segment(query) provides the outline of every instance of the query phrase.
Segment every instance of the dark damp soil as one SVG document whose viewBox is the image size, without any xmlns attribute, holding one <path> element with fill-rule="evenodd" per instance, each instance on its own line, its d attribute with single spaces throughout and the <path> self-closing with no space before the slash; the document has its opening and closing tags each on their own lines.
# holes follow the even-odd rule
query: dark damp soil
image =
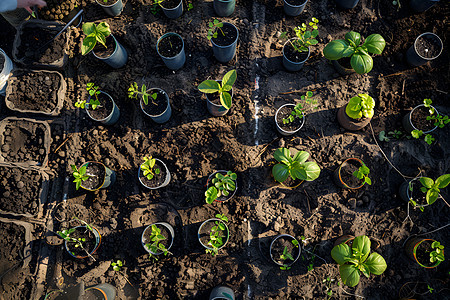
<svg viewBox="0 0 450 300">
<path fill-rule="evenodd" d="M 88 110 L 91 117 L 98 121 L 98 120 L 102 120 L 108 117 L 111 113 L 113 109 L 113 103 L 110 97 L 103 93 L 101 93 L 97 95 L 98 99 L 101 104 L 94 109 L 90 105 L 86 105 L 87 110 Z"/>
<path fill-rule="evenodd" d="M 66 242 L 68 251 L 74 256 L 83 257 L 88 256 L 88 253 L 90 253 L 94 250 L 96 243 L 96 239 L 94 233 L 90 230 L 89 230 L 84 226 L 80 227 L 76 227 L 74 232 L 70 234 L 70 238 L 71 237 L 77 240 L 82 239 L 86 239 L 81 242 L 83 247 L 77 246 L 76 247 L 77 243 L 73 242 Z"/>
<path fill-rule="evenodd" d="M 161 6 L 167 9 L 171 9 L 175 8 L 179 5 L 182 0 L 164 0 L 161 4 Z"/>
<path fill-rule="evenodd" d="M 107 37 L 106 42 L 106 47 L 100 43 L 97 42 L 96 46 L 94 47 L 93 51 L 95 54 L 96 55 L 101 58 L 107 58 L 111 56 L 114 53 L 116 46 L 114 39 L 111 35 Z"/>
<path fill-rule="evenodd" d="M 294 6 L 298 6 L 303 4 L 307 1 L 305 0 L 286 0 L 286 2 Z"/>
<path fill-rule="evenodd" d="M 42 19 L 51 21 L 55 20 L 60 21 L 69 16 L 70 12 L 74 9 L 81 4 L 81 0 L 46 0 L 46 6 L 38 9 L 38 14 Z"/>
<path fill-rule="evenodd" d="M 417 41 L 415 44 L 415 48 L 418 54 L 426 58 L 433 58 L 440 54 L 442 45 L 437 38 L 433 36 L 426 35 L 417 39 Z"/>
<path fill-rule="evenodd" d="M 293 239 L 289 237 L 281 237 L 277 239 L 276 239 L 272 245 L 271 252 L 272 257 L 276 262 L 280 264 L 290 265 L 294 262 L 292 260 L 288 258 L 284 260 L 280 257 L 284 254 L 283 253 L 286 246 L 287 252 L 287 253 L 291 254 L 294 259 L 296 258 L 299 252 L 299 248 L 294 246 L 293 242 L 292 244 Z"/>
<path fill-rule="evenodd" d="M 86 170 L 86 175 L 90 176 L 89 177 L 86 181 L 82 181 L 81 186 L 88 189 L 93 190 L 95 190 L 102 186 L 104 182 L 106 173 L 105 172 L 105 167 L 101 164 L 93 162 L 90 162 L 87 167 Z"/>
<path fill-rule="evenodd" d="M 352 69 L 351 62 L 351 58 L 347 57 L 346 57 L 339 59 L 337 62 L 343 67 L 347 69 Z"/>
<path fill-rule="evenodd" d="M 433 263 L 431 263 L 430 260 L 430 254 L 433 250 L 431 246 L 431 241 L 424 241 L 420 243 L 416 250 L 416 258 L 421 264 L 427 266 L 431 266 L 435 264 Z"/>
<path fill-rule="evenodd" d="M 178 36 L 174 35 L 171 35 L 164 38 L 159 42 L 158 46 L 159 54 L 164 57 L 170 58 L 175 56 L 180 53 L 183 47 L 183 43 L 182 39 Z"/>
<path fill-rule="evenodd" d="M 20 37 L 21 41 L 18 51 L 18 58 L 27 58 L 34 62 L 46 64 L 55 62 L 64 56 L 64 50 L 66 46 L 67 32 L 64 32 L 55 39 L 53 39 L 62 27 L 52 30 L 31 26 L 24 26 Z M 53 41 L 45 46 L 43 45 L 51 40 Z"/>
<path fill-rule="evenodd" d="M 350 187 L 355 188 L 360 186 L 363 182 L 363 180 L 359 180 L 356 176 L 353 176 L 353 173 L 358 170 L 361 165 L 358 161 L 354 160 L 349 160 L 342 165 L 340 173 L 342 181 Z"/>
<path fill-rule="evenodd" d="M 150 91 L 146 91 L 151 95 L 152 95 L 156 93 L 156 99 L 153 99 L 153 97 L 149 96 L 147 106 L 141 99 L 143 108 L 149 115 L 153 116 L 157 116 L 163 113 L 167 108 L 167 95 L 164 91 L 160 90 L 148 90 Z"/>
<path fill-rule="evenodd" d="M 215 44 L 221 46 L 228 46 L 230 45 L 236 40 L 238 33 L 234 27 L 232 25 L 224 23 L 222 28 L 217 28 L 216 31 L 218 33 L 216 38 L 213 37 L 211 40 Z"/>
<path fill-rule="evenodd" d="M 411 190 L 409 192 L 414 201 L 418 204 L 416 205 L 423 205 L 427 204 L 426 197 L 426 193 L 424 193 L 420 190 L 423 186 L 419 180 L 418 178 L 417 180 L 414 180 L 411 184 L 412 188 L 412 192 Z"/>
<path fill-rule="evenodd" d="M 411 122 L 414 126 L 415 127 L 424 132 L 426 132 L 435 128 L 434 122 L 433 120 L 429 120 L 425 119 L 429 116 L 430 116 L 429 110 L 430 109 L 424 106 L 421 106 L 417 108 L 411 113 Z"/>
<path fill-rule="evenodd" d="M 297 63 L 305 61 L 308 57 L 308 51 L 304 52 L 300 52 L 295 50 L 289 42 L 285 44 L 284 50 L 284 54 L 288 60 L 292 61 L 293 62 L 297 62 Z"/>
<path fill-rule="evenodd" d="M 302 126 L 305 120 L 303 116 L 303 118 L 295 117 L 293 121 L 289 123 L 285 124 L 283 123 L 283 119 L 287 119 L 291 114 L 295 105 L 291 106 L 285 106 L 279 110 L 276 121 L 277 123 L 283 130 L 291 132 L 296 130 Z"/>
<path fill-rule="evenodd" d="M 161 231 L 161 235 L 165 237 L 165 239 L 160 241 L 159 243 L 165 246 L 165 248 L 169 250 L 169 246 L 171 245 L 173 237 L 172 236 L 168 228 L 162 225 L 157 225 L 157 226 Z M 147 244 L 152 244 L 153 242 L 150 238 L 152 234 L 152 230 L 150 226 L 144 233 L 143 238 L 144 245 L 148 250 Z"/>
<path fill-rule="evenodd" d="M 8 96 L 8 100 L 14 104 L 14 108 L 22 110 L 28 110 L 38 112 L 50 113 L 55 109 L 58 104 L 58 91 L 61 85 L 61 80 L 60 76 L 54 73 L 43 71 L 38 73 L 32 72 L 25 72 L 20 74 L 11 81 L 12 89 Z"/>
<path fill-rule="evenodd" d="M 228 200 L 232 197 L 233 197 L 235 193 L 236 193 L 238 188 L 236 184 L 236 190 L 234 191 L 229 191 L 229 195 L 228 196 L 224 196 L 222 195 L 215 200 L 216 201 L 218 201 L 223 202 Z M 215 176 L 211 177 L 211 175 L 208 179 L 206 187 L 205 192 L 211 187 L 213 186 L 212 179 L 216 177 Z M 228 173 L 226 172 L 220 172 L 221 174 L 225 175 Z"/>
<path fill-rule="evenodd" d="M 154 177 L 150 180 L 145 176 L 143 174 L 142 169 L 140 175 L 140 179 L 146 186 L 153 187 L 157 187 L 164 183 L 165 179 L 166 179 L 167 173 L 166 168 L 158 161 L 156 161 L 153 170 L 159 169 L 161 173 L 157 174 L 154 174 Z"/>
</svg>

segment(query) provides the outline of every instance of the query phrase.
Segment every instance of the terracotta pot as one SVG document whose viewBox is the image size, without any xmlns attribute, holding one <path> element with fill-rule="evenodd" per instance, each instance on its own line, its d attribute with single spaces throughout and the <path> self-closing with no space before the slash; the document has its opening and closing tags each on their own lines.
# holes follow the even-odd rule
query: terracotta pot
<svg viewBox="0 0 450 300">
<path fill-rule="evenodd" d="M 371 118 L 364 118 L 360 121 L 351 118 L 346 114 L 345 109 L 347 105 L 345 105 L 338 110 L 337 117 L 339 123 L 343 128 L 351 131 L 355 131 L 359 130 L 363 128 L 369 124 L 371 120 Z"/>
</svg>

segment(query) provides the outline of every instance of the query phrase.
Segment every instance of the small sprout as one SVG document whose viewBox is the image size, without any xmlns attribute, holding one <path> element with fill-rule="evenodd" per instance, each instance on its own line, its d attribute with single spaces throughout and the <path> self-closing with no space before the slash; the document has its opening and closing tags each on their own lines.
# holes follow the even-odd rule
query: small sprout
<svg viewBox="0 0 450 300">
<path fill-rule="evenodd" d="M 369 172 L 370 174 L 370 170 L 363 162 L 362 164 L 357 171 L 353 172 L 353 176 L 354 176 L 360 180 L 364 180 L 364 184 L 366 183 L 369 185 L 371 185 L 371 180 L 368 176 Z"/>
<path fill-rule="evenodd" d="M 117 262 L 112 262 L 111 265 L 112 266 L 114 271 L 119 272 L 121 269 L 123 265 L 123 262 L 120 260 L 115 261 Z"/>
<path fill-rule="evenodd" d="M 312 20 L 308 24 L 310 28 L 308 31 L 308 26 L 304 23 L 301 24 L 301 26 L 294 27 L 294 31 L 297 37 L 297 38 L 289 41 L 289 42 L 293 49 L 297 52 L 306 52 L 309 50 L 309 46 L 319 44 L 316 38 L 319 34 L 318 29 L 318 22 L 319 22 L 317 18 L 313 17 Z M 287 39 L 287 32 L 282 32 L 279 38 L 282 39 Z"/>
<path fill-rule="evenodd" d="M 156 92 L 151 94 L 147 93 L 147 88 L 145 84 L 142 84 L 140 92 L 136 82 L 135 82 L 133 83 L 132 83 L 128 90 L 128 94 L 129 98 L 133 99 L 137 99 L 137 95 L 142 95 L 142 98 L 145 105 L 148 105 L 149 98 L 150 96 L 151 102 L 155 105 L 157 104 L 153 101 L 157 99 L 157 94 Z"/>
<path fill-rule="evenodd" d="M 207 244 L 207 245 L 211 247 L 213 249 L 206 249 L 206 253 L 210 253 L 213 257 L 214 256 L 219 253 L 218 252 L 219 248 L 223 246 L 224 242 L 223 238 L 227 238 L 227 233 L 223 233 L 227 231 L 227 229 L 225 225 L 228 221 L 228 218 L 223 214 L 216 214 L 215 217 L 220 220 L 216 221 L 215 222 L 215 226 L 212 227 L 210 233 L 210 239 Z"/>
<path fill-rule="evenodd" d="M 218 29 L 219 29 L 224 37 L 225 35 L 225 34 L 221 28 L 223 27 L 223 23 L 216 19 L 214 19 L 213 22 L 208 22 L 208 27 L 209 27 L 207 35 L 207 39 L 210 40 L 213 38 L 217 38 L 218 34 L 217 28 Z"/>
<path fill-rule="evenodd" d="M 141 170 L 143 171 L 143 175 L 149 180 L 151 180 L 153 179 L 155 175 L 159 175 L 160 173 L 160 169 L 158 168 L 153 169 L 155 165 L 156 161 L 152 156 L 148 157 L 144 157 L 144 162 L 141 166 Z"/>
<path fill-rule="evenodd" d="M 301 119 L 303 116 L 304 112 L 306 112 L 306 108 L 301 104 L 303 103 L 297 103 L 294 108 L 290 115 L 286 118 L 282 120 L 284 124 L 288 124 L 292 122 L 297 118 Z M 310 98 L 313 96 L 313 92 L 307 90 L 306 94 L 301 96 L 301 101 L 305 102 L 305 103 L 313 106 L 313 109 L 318 109 L 317 100 Z"/>
<path fill-rule="evenodd" d="M 190 2 L 188 2 L 188 8 L 187 6 L 188 11 L 192 10 L 194 7 L 192 3 Z"/>
<path fill-rule="evenodd" d="M 79 170 L 75 165 L 71 165 L 73 172 L 72 174 L 75 178 L 74 182 L 76 183 L 76 190 L 78 190 L 81 185 L 82 180 L 83 181 L 86 181 L 89 177 L 90 176 L 86 175 L 86 170 L 87 166 L 82 166 Z"/>
</svg>

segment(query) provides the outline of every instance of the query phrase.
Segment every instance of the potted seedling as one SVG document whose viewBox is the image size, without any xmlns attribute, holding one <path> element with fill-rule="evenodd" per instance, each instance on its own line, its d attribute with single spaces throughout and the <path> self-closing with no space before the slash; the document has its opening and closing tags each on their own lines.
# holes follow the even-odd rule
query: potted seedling
<svg viewBox="0 0 450 300">
<path fill-rule="evenodd" d="M 423 136 L 425 141 L 430 145 L 436 140 L 431 133 L 438 128 L 443 128 L 446 124 L 450 123 L 449 117 L 444 115 L 440 115 L 438 111 L 431 105 L 432 103 L 432 99 L 424 99 L 424 104 L 419 105 L 415 107 L 412 111 L 403 118 L 403 125 L 407 132 L 410 132 L 412 137 L 418 139 Z"/>
<path fill-rule="evenodd" d="M 166 16 L 167 17 L 171 19 L 175 19 L 181 16 L 183 12 L 183 1 L 181 0 L 152 0 L 153 2 L 152 7 L 153 5 L 153 7 L 154 12 L 156 7 L 161 7 L 163 11 Z"/>
<path fill-rule="evenodd" d="M 73 257 L 81 259 L 89 257 L 94 260 L 96 259 L 92 256 L 100 245 L 101 241 L 101 236 L 99 232 L 96 228 L 84 221 L 77 218 L 74 218 L 84 224 L 83 225 L 57 231 L 57 233 L 61 238 L 65 240 L 65 248 L 69 254 Z"/>
<path fill-rule="evenodd" d="M 364 162 L 357 158 L 349 158 L 340 164 L 339 168 L 336 169 L 334 173 L 334 178 L 338 186 L 343 188 L 354 189 L 358 189 L 362 187 L 366 184 L 371 185 L 371 180 L 369 177 L 370 169 L 366 166 Z"/>
<path fill-rule="evenodd" d="M 400 195 L 403 200 L 410 203 L 414 207 L 418 207 L 422 212 L 425 207 L 434 203 L 440 196 L 440 190 L 448 186 L 450 182 L 450 174 L 445 174 L 440 176 L 435 180 L 431 179 L 433 178 L 425 177 L 415 178 L 408 182 L 404 182 L 400 187 L 399 192 Z"/>
<path fill-rule="evenodd" d="M 286 234 L 282 234 L 275 237 L 272 241 L 270 245 L 270 256 L 273 262 L 279 266 L 281 270 L 289 270 L 293 264 L 297 261 L 300 256 L 301 252 L 301 248 L 297 239 L 290 235 Z"/>
<path fill-rule="evenodd" d="M 360 94 L 351 98 L 349 102 L 338 110 L 337 117 L 339 124 L 344 128 L 348 130 L 353 131 L 359 130 L 363 128 L 369 124 L 374 114 L 375 102 L 372 97 L 367 94 Z"/>
<path fill-rule="evenodd" d="M 12 61 L 0 47 L 0 95 L 5 95 L 6 88 L 8 79 L 10 75 L 11 70 L 13 69 L 13 65 Z"/>
<path fill-rule="evenodd" d="M 176 33 L 170 32 L 160 37 L 157 42 L 157 51 L 167 67 L 172 70 L 177 70 L 181 68 L 184 64 L 186 59 L 185 57 L 184 42 L 181 36 Z"/>
<path fill-rule="evenodd" d="M 138 95 L 141 95 L 140 104 L 141 110 L 155 122 L 158 123 L 165 123 L 170 119 L 172 112 L 168 95 L 164 90 L 157 88 L 152 88 L 148 89 L 144 83 L 141 87 L 140 91 L 136 82 L 133 82 L 128 90 L 128 94 L 129 98 L 133 99 L 137 99 Z"/>
<path fill-rule="evenodd" d="M 351 9 L 355 7 L 359 2 L 359 0 L 335 0 L 336 3 L 342 8 L 347 9 Z"/>
<path fill-rule="evenodd" d="M 288 136 L 297 133 L 303 126 L 305 122 L 305 113 L 307 109 L 306 105 L 312 106 L 313 109 L 318 109 L 318 106 L 314 106 L 317 104 L 317 100 L 313 99 L 312 100 L 313 92 L 307 90 L 306 94 L 301 96 L 301 101 L 296 104 L 285 104 L 280 107 L 277 111 L 275 115 L 275 122 L 278 132 L 284 136 Z"/>
<path fill-rule="evenodd" d="M 86 36 L 83 40 L 81 48 L 83 56 L 92 51 L 95 57 L 103 61 L 114 68 L 119 68 L 125 65 L 128 59 L 128 55 L 125 49 L 116 39 L 111 33 L 108 23 L 102 22 L 96 25 L 92 22 L 85 22 L 82 26 L 83 31 Z"/>
<path fill-rule="evenodd" d="M 72 170 L 72 174 L 75 178 L 73 182 L 75 182 L 77 191 L 81 187 L 86 190 L 90 191 L 94 191 L 98 190 L 102 188 L 106 188 L 113 184 L 115 181 L 116 176 L 115 172 L 108 168 L 103 164 L 99 162 L 90 161 L 85 163 L 78 169 L 75 165 L 71 165 Z"/>
<path fill-rule="evenodd" d="M 113 99 L 108 93 L 99 90 L 99 86 L 98 86 L 91 82 L 92 83 L 87 83 L 86 88 L 89 94 L 88 101 L 79 99 L 75 104 L 75 106 L 80 108 L 85 109 L 88 115 L 91 119 L 102 123 L 106 125 L 112 125 L 116 123 L 120 116 L 120 111 Z"/>
<path fill-rule="evenodd" d="M 172 226 L 168 223 L 164 222 L 157 222 L 146 227 L 142 235 L 141 241 L 144 248 L 149 254 L 151 258 L 152 256 L 156 261 L 158 255 L 165 254 L 163 255 L 173 254 L 169 251 L 173 244 L 174 238 L 174 230 Z"/>
<path fill-rule="evenodd" d="M 358 236 L 353 239 L 350 239 L 337 245 L 332 249 L 331 254 L 333 258 L 339 265 L 339 270 L 341 278 L 344 284 L 350 287 L 356 286 L 359 282 L 361 273 L 369 278 L 370 274 L 381 275 L 387 268 L 386 262 L 382 256 L 375 252 L 370 253 L 371 247 L 371 241 L 367 236 L 363 235 L 364 236 Z"/>
<path fill-rule="evenodd" d="M 99 4 L 106 13 L 112 17 L 120 15 L 123 9 L 123 4 L 122 0 L 96 0 L 97 4 Z"/>
<path fill-rule="evenodd" d="M 222 23 L 216 19 L 208 23 L 208 31 L 207 38 L 211 41 L 214 55 L 219 62 L 225 63 L 231 60 L 235 56 L 236 48 L 237 43 L 239 35 L 238 29 L 231 23 Z"/>
<path fill-rule="evenodd" d="M 219 202 L 223 202 L 228 200 L 232 198 L 235 194 L 237 189 L 237 185 L 236 178 L 237 180 L 237 175 L 231 171 L 219 170 L 210 175 L 207 182 L 207 190 L 205 193 L 207 203 L 211 204 L 215 201 Z"/>
<path fill-rule="evenodd" d="M 227 225 L 228 219 L 225 215 L 221 214 L 216 214 L 215 218 L 209 219 L 203 222 L 199 228 L 198 233 L 198 238 L 202 246 L 206 248 L 206 253 L 210 253 L 214 257 L 218 252 L 218 251 L 224 247 L 228 241 L 230 233 Z"/>
<path fill-rule="evenodd" d="M 278 148 L 274 153 L 274 157 L 279 163 L 273 166 L 272 170 L 272 174 L 274 177 L 274 179 L 282 184 L 286 182 L 287 179 L 306 181 L 312 181 L 318 178 L 320 174 L 320 168 L 315 161 L 306 161 L 310 156 L 308 152 L 304 151 L 299 151 L 292 157 L 289 149 L 285 148 Z"/>
<path fill-rule="evenodd" d="M 426 63 L 435 59 L 442 53 L 443 47 L 443 43 L 439 36 L 433 33 L 429 32 L 425 32 L 416 38 L 413 45 L 407 50 L 406 55 L 406 59 L 409 65 L 414 66 L 420 66 Z"/>
<path fill-rule="evenodd" d="M 302 69 L 304 64 L 310 55 L 310 45 L 316 45 L 318 42 L 316 38 L 318 35 L 318 20 L 314 16 L 311 22 L 308 23 L 309 27 L 309 31 L 306 24 L 304 23 L 300 26 L 294 27 L 294 31 L 297 37 L 290 39 L 284 44 L 283 49 L 283 64 L 285 68 L 289 71 L 298 71 Z M 286 39 L 286 32 L 284 32 L 280 35 L 280 39 Z"/>
<path fill-rule="evenodd" d="M 326 45 L 323 51 L 324 56 L 333 62 L 333 64 L 339 73 L 343 75 L 352 73 L 354 69 L 358 74 L 364 74 L 370 72 L 373 67 L 373 60 L 370 54 L 381 54 L 385 47 L 385 39 L 379 34 L 370 34 L 361 45 L 362 38 L 359 33 L 352 31 L 345 34 L 345 39 L 333 40 Z"/>
<path fill-rule="evenodd" d="M 407 254 L 410 258 L 418 263 L 421 267 L 429 269 L 437 267 L 439 264 L 445 260 L 444 253 L 444 246 L 437 241 L 432 239 L 425 239 L 416 237 L 408 240 L 405 246 L 405 250 Z"/>
<path fill-rule="evenodd" d="M 168 185 L 171 179 L 170 173 L 165 163 L 158 159 L 150 157 L 144 157 L 144 163 L 141 164 L 139 168 L 138 175 L 139 180 L 144 187 L 151 189 L 156 189 L 164 187 Z"/>
<path fill-rule="evenodd" d="M 217 81 L 215 80 L 206 80 L 201 83 L 198 87 L 200 91 L 206 94 L 208 111 L 214 116 L 222 116 L 226 114 L 231 107 L 232 103 L 232 98 L 233 94 L 232 87 L 235 82 L 237 78 L 236 70 L 231 70 L 225 74 L 222 80 Z"/>
<path fill-rule="evenodd" d="M 308 1 L 309 0 L 284 0 L 284 10 L 287 16 L 297 16 L 301 14 L 301 13 L 304 9 Z"/>
<path fill-rule="evenodd" d="M 235 10 L 235 6 L 236 0 L 214 0 L 213 2 L 213 6 L 215 11 L 218 16 L 223 17 L 227 17 L 231 15 L 234 11 Z"/>
</svg>

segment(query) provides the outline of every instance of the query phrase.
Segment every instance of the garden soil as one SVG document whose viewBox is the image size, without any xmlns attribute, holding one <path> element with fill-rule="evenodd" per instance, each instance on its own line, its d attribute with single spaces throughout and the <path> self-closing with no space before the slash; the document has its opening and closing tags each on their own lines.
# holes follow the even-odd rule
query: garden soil
<svg viewBox="0 0 450 300">
<path fill-rule="evenodd" d="M 440 199 L 422 212 L 411 208 L 396 195 L 402 182 L 420 174 L 435 178 L 450 171 L 450 133 L 448 126 L 433 133 L 436 140 L 430 147 L 422 140 L 402 138 L 381 142 L 377 139 L 380 131 L 402 130 L 401 119 L 410 110 L 428 97 L 442 114 L 450 114 L 449 89 L 449 47 L 447 31 L 450 3 L 443 1 L 423 14 L 413 14 L 405 0 L 398 12 L 389 1 L 361 0 L 354 10 L 339 10 L 333 1 L 309 1 L 301 16 L 292 18 L 284 15 L 282 1 L 237 1 L 235 13 L 222 20 L 236 25 L 240 32 L 236 57 L 224 65 L 216 61 L 207 37 L 208 23 L 215 18 L 212 1 L 191 1 L 194 8 L 175 20 L 168 20 L 161 11 L 153 16 L 148 1 L 128 0 L 120 17 L 108 18 L 94 0 L 83 0 L 84 21 L 109 22 L 113 34 L 129 53 L 129 60 L 122 69 L 113 69 L 91 55 L 81 56 L 82 28 L 71 29 L 69 45 L 70 58 L 64 72 L 67 83 L 66 103 L 58 118 L 42 118 L 50 124 L 52 140 L 48 163 L 40 167 L 50 174 L 50 190 L 42 219 L 23 219 L 33 225 L 33 259 L 40 262 L 35 272 L 17 278 L 22 281 L 14 287 L 0 283 L 0 298 L 11 299 L 22 292 L 22 287 L 31 285 L 30 298 L 41 299 L 50 289 L 67 288 L 83 280 L 88 287 L 105 281 L 117 287 L 117 299 L 207 299 L 214 286 L 225 285 L 233 288 L 237 299 L 328 299 L 327 291 L 335 299 L 397 299 L 412 288 L 425 294 L 421 299 L 447 299 L 450 264 L 448 259 L 435 269 L 425 270 L 408 258 L 403 246 L 408 237 L 419 234 L 438 240 L 448 248 L 450 239 L 449 222 L 449 188 L 440 190 L 447 203 Z M 367 235 L 381 244 L 377 250 L 386 260 L 388 267 L 382 275 L 365 278 L 354 288 L 338 285 L 339 271 L 330 254 L 334 241 L 343 234 Z M 328 41 L 341 38 L 351 29 L 366 37 L 373 33 L 380 33 L 387 42 L 383 55 L 374 57 L 374 68 L 369 74 L 340 76 L 321 53 Z M 277 184 L 272 177 L 273 153 L 279 147 L 308 151 L 321 168 L 320 178 L 291 189 Z M 296 73 L 286 72 L 282 64 L 282 42 L 277 38 L 284 30 L 293 38 L 293 27 L 314 17 L 319 19 L 319 44 L 311 48 L 311 55 L 302 70 Z M 50 231 L 77 225 L 74 216 L 94 225 L 102 234 L 102 243 L 92 259 L 75 260 L 66 253 L 61 242 L 47 243 Z M 85 85 L 93 81 L 114 98 L 122 115 L 114 126 L 106 127 L 89 119 L 86 113 L 73 105 L 77 99 L 87 99 Z M 165 124 L 155 124 L 140 110 L 139 101 L 127 98 L 128 87 L 134 82 L 164 89 L 170 97 L 173 117 Z M 237 69 L 232 108 L 223 118 L 208 115 L 205 96 L 196 87 L 206 79 L 216 80 L 232 69 Z M 274 121 L 275 111 L 285 103 L 297 103 L 305 91 L 313 91 L 320 108 L 306 112 L 304 126 L 295 136 L 287 137 L 278 136 Z M 337 124 L 336 111 L 357 93 L 367 93 L 376 100 L 375 114 L 370 125 L 357 132 L 347 132 Z M 114 186 L 94 192 L 75 190 L 70 165 L 98 160 L 117 173 Z M 168 220 L 176 229 L 172 254 L 152 262 L 140 241 L 144 228 L 152 222 Z M 196 238 L 200 223 L 222 212 L 229 217 L 230 240 L 216 257 L 207 254 Z M 268 259 L 267 245 L 278 233 L 305 237 L 301 258 L 288 271 L 282 271 Z M 372 184 L 355 191 L 343 190 L 333 185 L 333 171 L 348 157 L 359 157 L 369 167 Z M 420 33 L 436 32 L 444 42 L 444 51 L 435 61 L 413 69 L 405 63 L 405 53 Z M 207 178 L 216 170 L 232 170 L 238 174 L 238 191 L 231 201 L 206 205 L 204 196 Z M 183 68 L 175 72 L 167 69 L 156 51 L 156 42 L 165 32 L 177 32 L 184 38 L 187 59 Z M 158 190 L 144 189 L 137 177 L 142 158 L 149 155 L 164 160 L 173 178 L 168 186 Z M 15 30 L 1 18 L 0 46 L 10 56 Z M 25 115 L 7 110 L 2 100 L 0 118 Z M 125 263 L 121 273 L 112 271 L 110 263 L 119 259 Z M 4 242 L 20 244 L 21 236 L 12 234 Z M 18 266 L 7 271 L 10 277 L 25 271 Z M 12 265 L 21 259 L 14 254 L 8 258 Z M 427 283 L 436 290 L 427 294 Z"/>
</svg>

